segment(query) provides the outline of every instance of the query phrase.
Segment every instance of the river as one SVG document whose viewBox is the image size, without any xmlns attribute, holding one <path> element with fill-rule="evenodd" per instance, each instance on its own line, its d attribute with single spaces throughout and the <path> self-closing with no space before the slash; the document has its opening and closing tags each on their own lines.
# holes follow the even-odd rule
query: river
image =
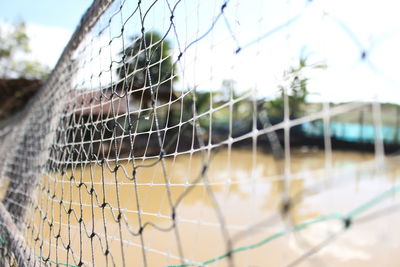
<svg viewBox="0 0 400 267">
<path fill-rule="evenodd" d="M 294 226 L 326 214 L 346 214 L 398 183 L 400 158 L 394 157 L 387 158 L 382 162 L 376 160 L 374 154 L 338 151 L 328 154 L 316 149 L 303 148 L 292 151 L 290 162 L 277 160 L 269 154 L 245 149 L 221 150 L 211 154 L 203 153 L 181 154 L 161 162 L 154 159 L 133 162 L 121 161 L 116 171 L 114 163 L 79 165 L 63 174 L 47 174 L 42 181 L 42 186 L 50 190 L 38 192 L 38 202 L 43 212 L 32 211 L 34 230 L 28 231 L 29 236 L 39 236 L 43 243 L 30 241 L 37 255 L 48 257 L 53 261 L 75 265 L 81 257 L 84 265 L 109 266 L 121 266 L 124 259 L 127 266 L 142 266 L 144 259 L 149 266 L 164 266 L 180 264 L 179 254 L 190 261 L 203 262 L 224 254 L 231 239 L 231 248 L 247 248 L 231 254 L 236 266 L 286 266 L 318 244 L 331 237 L 332 242 L 298 266 L 399 266 L 400 231 L 397 226 L 400 221 L 400 214 L 389 211 L 392 206 L 400 203 L 397 195 L 393 195 L 355 217 L 345 232 L 341 220 L 323 220 L 297 232 L 291 232 Z M 228 266 L 229 261 L 226 256 L 208 266 Z M 172 227 L 171 204 L 175 206 L 176 227 Z M 136 235 L 144 223 L 150 224 L 142 230 L 140 235 Z M 204 165 L 208 166 L 204 176 L 200 176 Z M 287 213 L 282 212 L 283 203 L 291 203 L 286 205 Z M 269 237 L 274 238 L 262 244 L 256 244 Z M 97 234 L 93 239 L 89 237 L 92 231 Z M 103 255 L 107 248 L 110 252 L 107 257 Z M 92 185 L 95 193 L 89 194 Z M 133 177 L 134 164 L 137 173 Z M 385 208 L 387 213 L 378 212 Z M 123 214 L 118 221 L 119 211 Z M 70 243 L 69 252 L 65 247 Z M 102 208 L 104 202 L 109 203 Z"/>
</svg>

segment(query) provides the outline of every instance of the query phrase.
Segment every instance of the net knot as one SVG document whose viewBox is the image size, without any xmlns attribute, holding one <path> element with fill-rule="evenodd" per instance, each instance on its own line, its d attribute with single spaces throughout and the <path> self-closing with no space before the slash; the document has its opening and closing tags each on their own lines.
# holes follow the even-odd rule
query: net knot
<svg viewBox="0 0 400 267">
<path fill-rule="evenodd" d="M 127 130 L 130 131 L 132 129 L 133 125 L 134 124 L 130 123 L 127 125 Z"/>
<path fill-rule="evenodd" d="M 343 221 L 344 228 L 346 229 L 350 228 L 350 227 L 352 223 L 352 218 L 348 217 L 346 218 L 344 218 Z"/>
<path fill-rule="evenodd" d="M 176 216 L 175 207 L 174 209 L 173 207 L 171 216 L 172 220 L 174 220 L 175 222 Z"/>
<path fill-rule="evenodd" d="M 362 51 L 361 54 L 361 59 L 364 60 L 365 60 L 367 56 L 367 52 L 366 51 Z"/>
<path fill-rule="evenodd" d="M 221 12 L 223 12 L 227 5 L 227 2 L 225 2 L 221 7 Z"/>
<path fill-rule="evenodd" d="M 117 172 L 120 166 L 121 165 L 117 165 L 115 166 L 113 171 L 116 172 Z"/>
<path fill-rule="evenodd" d="M 232 251 L 228 251 L 226 254 L 227 257 L 230 258 L 232 257 Z"/>
<path fill-rule="evenodd" d="M 286 199 L 288 200 L 285 200 L 281 208 L 281 212 L 284 216 L 287 215 L 290 210 L 292 206 L 292 203 L 290 199 Z"/>
</svg>

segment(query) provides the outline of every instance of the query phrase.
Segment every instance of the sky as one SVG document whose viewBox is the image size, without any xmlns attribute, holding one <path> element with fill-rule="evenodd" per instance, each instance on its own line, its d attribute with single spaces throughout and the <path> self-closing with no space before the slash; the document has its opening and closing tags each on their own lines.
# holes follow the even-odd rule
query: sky
<svg viewBox="0 0 400 267">
<path fill-rule="evenodd" d="M 54 27 L 73 31 L 78 23 L 84 11 L 88 8 L 92 1 L 90 0 L 71 0 L 65 1 L 43 0 L 38 0 L 34 1 L 30 0 L 3 0 L 0 5 L 0 18 L 4 21 L 13 21 L 17 19 L 22 19 L 29 24 L 31 24 Z"/>
<path fill-rule="evenodd" d="M 347 1 L 343 0 L 295 1 L 249 0 L 231 0 L 224 12 L 229 28 L 222 17 L 215 23 L 213 31 L 185 53 L 184 70 L 187 83 L 183 88 L 194 87 L 201 89 L 220 88 L 224 79 L 235 79 L 238 90 L 256 89 L 260 95 L 274 96 L 279 85 L 284 83 L 284 72 L 296 65 L 302 53 L 309 56 L 309 63 L 320 62 L 327 65 L 326 71 L 311 71 L 307 74 L 309 79 L 310 101 L 377 101 L 400 103 L 400 78 L 398 64 L 400 60 L 400 21 L 398 17 L 400 3 L 390 0 L 371 1 L 357 0 Z M 183 19 L 175 23 L 182 47 L 188 44 L 195 38 L 190 34 L 201 35 L 209 29 L 212 19 L 219 12 L 222 1 L 202 1 L 198 6 L 196 1 L 189 2 L 184 8 L 177 8 L 175 16 Z M 163 13 L 149 13 L 149 27 L 157 27 Z M 170 40 L 177 46 L 177 39 L 170 35 Z M 239 54 L 234 53 L 238 47 L 242 48 Z M 360 55 L 365 51 L 365 59 Z M 152 17 L 155 22 L 151 23 Z"/>
<path fill-rule="evenodd" d="M 31 58 L 37 60 L 47 65 L 51 68 L 55 65 L 63 49 L 67 43 L 78 24 L 82 15 L 91 4 L 92 0 L 71 0 L 65 1 L 43 0 L 3 0 L 0 4 L 0 24 L 8 24 L 23 20 L 27 25 L 27 32 L 30 39 L 30 47 L 32 51 Z"/>
<path fill-rule="evenodd" d="M 310 71 L 310 100 L 339 102 L 344 101 L 369 101 L 375 99 L 385 102 L 400 103 L 400 78 L 398 64 L 400 60 L 400 21 L 397 14 L 400 9 L 400 4 L 392 0 L 355 0 L 351 1 L 337 0 L 302 1 L 254 0 L 231 0 L 225 10 L 226 19 L 222 18 L 216 22 L 212 32 L 185 52 L 185 56 L 178 66 L 182 72 L 179 86 L 183 88 L 196 88 L 206 90 L 221 87 L 223 79 L 232 79 L 236 81 L 238 90 L 246 90 L 256 88 L 261 95 L 272 96 L 284 79 L 283 74 L 290 66 L 294 66 L 302 53 L 308 54 L 311 62 L 323 62 L 328 66 L 327 71 Z M 91 1 L 85 0 L 52 1 L 48 0 L 8 0 L 0 4 L 0 23 L 8 23 L 21 19 L 27 23 L 28 34 L 31 39 L 32 57 L 53 68 L 62 51 Z M 174 58 L 179 54 L 178 46 L 184 47 L 209 29 L 213 20 L 220 10 L 223 0 L 210 0 L 196 1 L 181 1 L 176 10 L 175 20 L 177 39 L 172 32 L 167 38 L 175 49 Z M 164 1 L 158 1 L 146 18 L 145 28 L 165 32 L 169 25 L 170 13 Z M 121 40 L 116 40 L 110 48 L 92 61 L 97 67 L 87 66 L 81 72 L 77 84 L 98 71 L 97 66 L 103 64 L 106 69 L 110 65 L 107 58 L 114 57 L 120 52 Z M 99 43 L 107 44 L 110 36 L 119 34 L 121 26 L 119 19 L 113 19 L 110 35 L 105 35 L 98 39 Z M 126 36 L 137 34 L 141 26 L 137 17 L 132 17 L 126 25 Z M 121 17 L 126 20 L 138 2 L 129 0 L 124 6 Z M 277 26 L 283 25 L 295 17 L 296 21 L 273 32 Z M 94 54 L 100 45 L 94 44 L 91 53 Z M 234 53 L 238 46 L 243 48 L 239 54 Z M 366 59 L 361 58 L 362 51 L 366 51 Z M 229 22 L 231 29 L 227 27 L 225 20 Z M 144 6 L 151 2 L 143 2 Z"/>
</svg>

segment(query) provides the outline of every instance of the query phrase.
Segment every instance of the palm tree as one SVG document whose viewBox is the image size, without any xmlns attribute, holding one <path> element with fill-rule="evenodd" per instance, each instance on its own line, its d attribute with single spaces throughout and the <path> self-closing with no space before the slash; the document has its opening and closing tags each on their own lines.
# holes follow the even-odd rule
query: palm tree
<svg viewBox="0 0 400 267">
<path fill-rule="evenodd" d="M 307 69 L 325 69 L 326 65 L 323 63 L 319 63 L 309 64 L 307 57 L 303 56 L 299 58 L 299 62 L 297 66 L 290 67 L 284 74 L 284 78 L 288 81 L 288 86 L 279 86 L 280 97 L 266 103 L 266 107 L 273 121 L 279 120 L 283 120 L 284 106 L 284 95 L 287 94 L 290 114 L 289 115 L 290 119 L 296 118 L 302 115 L 306 99 L 309 93 L 307 88 L 309 79 L 308 77 L 305 77 L 304 72 Z"/>
</svg>

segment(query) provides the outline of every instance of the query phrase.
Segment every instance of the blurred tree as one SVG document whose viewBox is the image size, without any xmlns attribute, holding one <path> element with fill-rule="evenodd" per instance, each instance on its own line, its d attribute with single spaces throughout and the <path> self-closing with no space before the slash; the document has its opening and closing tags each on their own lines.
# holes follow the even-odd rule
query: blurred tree
<svg viewBox="0 0 400 267">
<path fill-rule="evenodd" d="M 124 60 L 125 64 L 117 68 L 117 72 L 120 78 L 120 79 L 127 78 L 129 89 L 143 89 L 143 97 L 145 98 L 145 102 L 151 99 L 149 90 L 150 84 L 148 77 L 148 71 L 150 72 L 151 82 L 153 89 L 158 89 L 157 93 L 159 100 L 169 100 L 172 92 L 173 83 L 177 80 L 177 76 L 175 76 L 175 67 L 172 62 L 171 56 L 172 52 L 171 43 L 167 40 L 163 40 L 161 35 L 156 32 L 146 32 L 143 39 L 141 36 L 134 36 L 130 38 L 133 43 L 120 53 Z M 131 95 L 135 98 L 139 96 L 136 95 Z"/>
<path fill-rule="evenodd" d="M 42 65 L 39 61 L 27 60 L 22 59 L 31 52 L 29 46 L 29 38 L 26 32 L 26 27 L 25 22 L 21 21 L 9 27 L 11 28 L 6 30 L 6 27 L 0 28 L 0 78 L 5 79 L 16 78 L 39 79 L 44 79 L 49 72 L 48 67 Z"/>
<path fill-rule="evenodd" d="M 287 71 L 284 72 L 284 80 L 286 83 L 286 85 L 279 85 L 279 92 L 280 96 L 274 100 L 268 101 L 265 105 L 272 120 L 282 120 L 284 116 L 284 97 L 286 92 L 288 97 L 289 109 L 289 118 L 295 118 L 301 116 L 304 111 L 304 106 L 306 102 L 306 99 L 309 94 L 307 86 L 308 84 L 309 78 L 305 76 L 305 71 L 311 69 L 326 69 L 326 65 L 323 63 L 318 63 L 310 64 L 307 62 L 308 58 L 304 56 L 301 56 L 297 66 L 290 67 Z"/>
<path fill-rule="evenodd" d="M 200 115 L 207 112 L 211 109 L 211 99 L 217 95 L 210 91 L 198 91 L 195 89 L 191 89 L 189 94 L 186 95 L 183 100 L 183 107 L 182 105 L 183 113 L 183 120 L 186 121 L 192 119 L 194 116 L 194 107 L 196 112 L 196 115 Z M 209 119 L 209 115 L 202 115 L 199 119 L 200 126 L 204 128 L 208 128 L 210 120 Z"/>
</svg>

